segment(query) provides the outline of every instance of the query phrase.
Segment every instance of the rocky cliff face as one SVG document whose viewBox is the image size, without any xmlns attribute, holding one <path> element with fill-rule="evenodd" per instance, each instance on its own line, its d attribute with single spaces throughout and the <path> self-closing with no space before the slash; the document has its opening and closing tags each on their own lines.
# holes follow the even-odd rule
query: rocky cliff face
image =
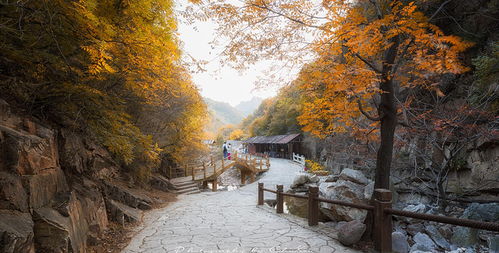
<svg viewBox="0 0 499 253">
<path fill-rule="evenodd" d="M 129 189 L 118 182 L 119 166 L 106 150 L 88 141 L 77 134 L 63 129 L 56 129 L 26 116 L 13 112 L 5 101 L 0 100 L 0 218 L 0 252 L 85 252 L 88 244 L 93 242 L 107 228 L 109 220 L 115 220 L 121 222 L 139 220 L 141 215 L 140 209 L 149 209 L 152 200 Z"/>
</svg>

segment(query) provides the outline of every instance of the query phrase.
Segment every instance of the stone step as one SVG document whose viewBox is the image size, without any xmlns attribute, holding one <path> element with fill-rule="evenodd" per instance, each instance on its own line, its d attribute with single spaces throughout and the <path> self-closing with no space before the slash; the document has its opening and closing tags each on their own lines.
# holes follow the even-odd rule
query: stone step
<svg viewBox="0 0 499 253">
<path fill-rule="evenodd" d="M 192 188 L 199 188 L 197 183 L 192 183 L 194 184 L 188 184 L 180 186 L 175 186 L 177 190 L 182 190 Z"/>
<path fill-rule="evenodd" d="M 185 195 L 196 194 L 201 192 L 199 189 L 197 190 L 185 193 L 182 193 Z"/>
<path fill-rule="evenodd" d="M 179 188 L 191 185 L 192 187 L 192 185 L 196 185 L 198 184 L 194 181 L 187 181 L 189 182 L 176 183 L 172 184 L 176 187 Z"/>
<path fill-rule="evenodd" d="M 175 193 L 180 194 L 185 194 L 197 191 L 199 192 L 199 187 L 195 186 L 195 187 L 186 188 L 181 190 L 179 190 Z"/>
<path fill-rule="evenodd" d="M 170 182 L 175 185 L 176 184 L 184 183 L 187 182 L 192 181 L 192 177 L 190 176 L 186 176 L 188 177 L 183 177 L 175 178 L 171 179 Z"/>
</svg>

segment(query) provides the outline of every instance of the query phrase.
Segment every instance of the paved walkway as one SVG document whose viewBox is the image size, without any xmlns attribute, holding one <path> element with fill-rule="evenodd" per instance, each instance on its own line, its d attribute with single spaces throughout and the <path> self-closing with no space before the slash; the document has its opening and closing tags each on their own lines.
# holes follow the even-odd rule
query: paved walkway
<svg viewBox="0 0 499 253">
<path fill-rule="evenodd" d="M 322 252 L 326 253 L 339 252 L 357 252 L 339 245 L 339 243 L 322 233 L 316 232 L 296 222 L 292 222 L 281 215 L 277 215 L 266 208 L 256 207 L 256 182 L 234 191 L 222 192 L 206 192 L 194 195 L 180 196 L 179 200 L 168 207 L 148 213 L 145 222 L 144 227 L 132 240 L 124 252 L 228 252 Z M 270 171 L 259 181 L 265 183 L 266 187 L 273 188 L 275 184 L 289 185 L 300 168 L 288 160 L 272 159 Z M 269 194 L 268 198 L 276 198 Z"/>
</svg>

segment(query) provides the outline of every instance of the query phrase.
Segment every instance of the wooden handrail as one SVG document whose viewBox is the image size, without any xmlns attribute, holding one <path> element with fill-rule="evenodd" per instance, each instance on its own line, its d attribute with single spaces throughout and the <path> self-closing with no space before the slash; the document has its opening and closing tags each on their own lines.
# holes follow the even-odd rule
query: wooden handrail
<svg viewBox="0 0 499 253">
<path fill-rule="evenodd" d="M 258 183 L 258 196 L 257 205 L 263 205 L 264 201 L 264 191 L 271 192 L 277 194 L 276 213 L 282 213 L 283 203 L 283 196 L 305 199 L 308 199 L 308 215 L 307 215 L 309 226 L 313 226 L 318 225 L 319 207 L 320 202 L 328 203 L 338 205 L 346 206 L 359 209 L 364 209 L 373 212 L 373 230 L 375 250 L 384 253 L 392 252 L 392 233 L 393 227 L 391 214 L 395 215 L 448 224 L 492 231 L 499 232 L 499 223 L 476 221 L 477 220 L 462 219 L 438 215 L 435 215 L 392 209 L 392 196 L 391 191 L 384 189 L 375 189 L 373 205 L 369 205 L 346 202 L 342 201 L 325 199 L 319 197 L 319 191 L 318 187 L 309 187 L 308 195 L 300 195 L 289 193 L 283 193 L 283 185 L 277 185 L 277 191 L 264 188 L 264 183 Z"/>
</svg>

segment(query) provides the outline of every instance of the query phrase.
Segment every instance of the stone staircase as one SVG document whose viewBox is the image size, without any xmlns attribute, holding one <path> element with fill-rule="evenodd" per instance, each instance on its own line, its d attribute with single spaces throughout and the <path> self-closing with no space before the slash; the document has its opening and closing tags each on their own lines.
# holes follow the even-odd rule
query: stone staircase
<svg viewBox="0 0 499 253">
<path fill-rule="evenodd" d="M 170 181 L 175 187 L 177 189 L 175 193 L 180 194 L 191 194 L 200 193 L 200 191 L 198 183 L 192 180 L 192 177 L 188 176 L 190 177 L 183 177 L 171 179 Z"/>
</svg>

